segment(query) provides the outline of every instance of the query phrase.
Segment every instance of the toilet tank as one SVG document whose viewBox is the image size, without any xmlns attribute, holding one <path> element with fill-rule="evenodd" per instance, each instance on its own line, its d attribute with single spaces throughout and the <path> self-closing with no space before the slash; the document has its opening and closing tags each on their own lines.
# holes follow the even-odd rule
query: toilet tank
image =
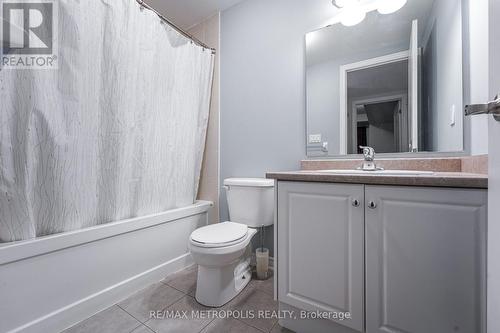
<svg viewBox="0 0 500 333">
<path fill-rule="evenodd" d="M 230 221 L 245 224 L 251 227 L 256 227 L 272 225 L 274 221 L 274 180 L 261 178 L 230 178 L 224 180 L 224 186 L 226 193 L 229 210 Z"/>
</svg>

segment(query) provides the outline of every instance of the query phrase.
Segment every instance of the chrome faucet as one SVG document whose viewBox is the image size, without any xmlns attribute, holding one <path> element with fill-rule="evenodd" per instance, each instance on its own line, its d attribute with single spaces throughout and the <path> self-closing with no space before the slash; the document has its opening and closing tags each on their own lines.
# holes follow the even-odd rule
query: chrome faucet
<svg viewBox="0 0 500 333">
<path fill-rule="evenodd" d="M 383 170 L 383 168 L 381 167 L 377 167 L 375 161 L 374 162 L 375 156 L 375 150 L 371 147 L 364 146 L 360 146 L 360 147 L 363 151 L 364 159 L 362 166 L 357 169 L 365 171 L 370 171 Z"/>
</svg>

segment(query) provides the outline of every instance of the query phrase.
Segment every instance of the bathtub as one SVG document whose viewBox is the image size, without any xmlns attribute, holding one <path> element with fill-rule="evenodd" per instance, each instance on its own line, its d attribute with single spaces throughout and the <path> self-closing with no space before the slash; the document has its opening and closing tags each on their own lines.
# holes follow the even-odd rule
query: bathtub
<svg viewBox="0 0 500 333">
<path fill-rule="evenodd" d="M 193 263 L 188 251 L 188 237 L 193 230 L 208 223 L 207 212 L 213 203 L 205 201 L 198 201 L 193 205 L 152 215 L 124 220 L 84 229 L 23 241 L 0 244 L 0 332 L 58 332 L 112 305 L 148 285 L 158 281 L 164 277 Z"/>
</svg>

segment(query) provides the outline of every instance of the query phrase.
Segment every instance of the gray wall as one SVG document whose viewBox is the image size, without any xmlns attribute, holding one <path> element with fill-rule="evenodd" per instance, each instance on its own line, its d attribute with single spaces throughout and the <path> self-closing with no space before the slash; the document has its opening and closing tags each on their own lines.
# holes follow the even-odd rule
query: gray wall
<svg viewBox="0 0 500 333">
<path fill-rule="evenodd" d="M 321 0 L 302 1 L 298 0 L 250 0 L 242 3 L 223 12 L 221 16 L 221 175 L 221 182 L 228 177 L 264 177 L 266 171 L 287 170 L 295 170 L 299 168 L 299 161 L 305 157 L 305 129 L 304 34 L 318 27 L 333 15 L 333 7 L 329 1 Z M 225 195 L 222 190 L 220 204 L 221 221 L 229 219 Z M 271 239 L 272 235 L 269 231 L 267 238 Z M 267 245 L 272 248 L 270 241 Z"/>
<path fill-rule="evenodd" d="M 372 125 L 369 126 L 368 135 L 368 142 L 370 146 L 374 148 L 378 152 L 393 152 L 397 150 L 397 148 L 394 143 L 394 128 L 393 123 L 382 123 L 384 124 Z"/>
<path fill-rule="evenodd" d="M 307 120 L 307 134 L 322 134 L 322 142 L 328 142 L 328 154 L 333 155 L 339 155 L 339 147 L 338 143 L 339 139 L 339 105 L 339 63 L 333 59 L 332 61 L 318 64 L 308 67 L 306 71 L 306 78 L 307 86 L 306 90 Z M 309 156 L 313 156 L 317 155 L 322 156 L 326 153 L 309 148 Z"/>
<path fill-rule="evenodd" d="M 430 151 L 461 151 L 463 147 L 463 119 L 462 115 L 463 105 L 462 93 L 463 89 L 462 80 L 462 54 L 456 51 L 462 49 L 462 16 L 461 3 L 456 0 L 441 0 L 435 2 L 427 27 L 419 27 L 426 30 L 424 43 L 424 89 L 428 89 L 423 93 L 422 108 L 423 112 L 427 111 L 427 124 L 422 124 L 424 130 L 428 130 L 429 139 L 424 148 Z M 451 127 L 451 111 L 453 104 L 455 108 L 455 125 Z"/>
</svg>

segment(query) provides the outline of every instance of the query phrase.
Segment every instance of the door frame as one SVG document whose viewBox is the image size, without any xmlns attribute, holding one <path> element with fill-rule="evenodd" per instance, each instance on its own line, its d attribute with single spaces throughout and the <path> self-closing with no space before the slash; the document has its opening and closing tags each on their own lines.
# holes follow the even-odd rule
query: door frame
<svg viewBox="0 0 500 333">
<path fill-rule="evenodd" d="M 339 68 L 340 83 L 339 88 L 340 103 L 339 122 L 340 126 L 339 131 L 339 155 L 347 155 L 347 113 L 348 113 L 347 106 L 347 74 L 354 71 L 383 65 L 406 60 L 409 60 L 409 50 L 405 51 L 398 52 L 378 57 L 372 58 L 353 63 L 342 65 Z"/>
<path fill-rule="evenodd" d="M 421 50 L 418 45 L 418 32 L 419 27 L 418 20 L 416 19 L 412 21 L 411 27 L 410 45 L 408 61 L 408 77 L 409 81 L 408 88 L 408 95 L 409 109 L 412 111 L 410 115 L 410 143 L 412 152 L 418 152 L 420 147 L 419 142 L 419 109 L 420 91 L 421 93 L 420 85 L 421 75 L 419 75 L 420 69 L 420 64 Z"/>
</svg>

